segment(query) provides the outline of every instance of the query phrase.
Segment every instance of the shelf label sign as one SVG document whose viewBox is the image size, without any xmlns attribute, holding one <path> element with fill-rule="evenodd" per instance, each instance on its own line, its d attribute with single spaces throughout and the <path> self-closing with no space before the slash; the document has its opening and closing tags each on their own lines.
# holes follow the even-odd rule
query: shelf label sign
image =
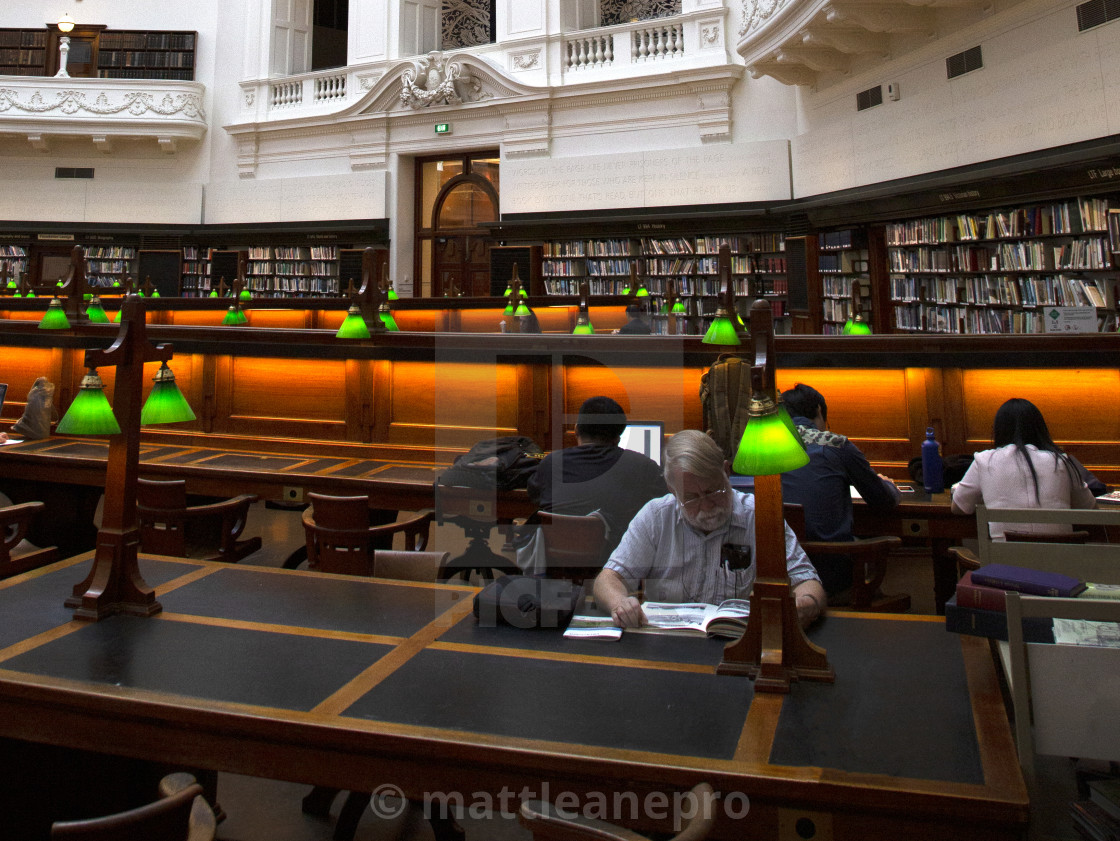
<svg viewBox="0 0 1120 841">
<path fill-rule="evenodd" d="M 450 134 L 452 131 L 452 127 L 450 123 L 440 123 L 435 125 L 434 130 L 436 134 Z"/>
<path fill-rule="evenodd" d="M 1071 307 L 1062 307 L 1054 306 L 1045 309 L 1045 333 L 1081 333 L 1098 332 L 1096 308 L 1091 306 Z"/>
</svg>

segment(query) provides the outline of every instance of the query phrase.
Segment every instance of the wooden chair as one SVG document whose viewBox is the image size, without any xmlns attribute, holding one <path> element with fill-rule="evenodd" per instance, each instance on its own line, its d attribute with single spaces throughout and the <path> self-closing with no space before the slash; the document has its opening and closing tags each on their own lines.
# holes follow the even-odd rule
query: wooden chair
<svg viewBox="0 0 1120 841">
<path fill-rule="evenodd" d="M 520 575 L 520 570 L 512 560 L 491 550 L 488 540 L 492 529 L 498 525 L 495 511 L 496 491 L 467 487 L 443 485 L 437 481 L 434 485 L 435 521 L 439 526 L 447 522 L 460 526 L 469 540 L 468 548 L 460 555 L 450 560 L 443 571 L 442 581 L 460 576 L 466 583 L 474 572 L 484 581 L 494 580 L 496 573 Z"/>
<path fill-rule="evenodd" d="M 375 576 L 377 545 L 391 544 L 393 535 L 404 534 L 405 552 L 423 552 L 429 543 L 433 512 L 426 512 L 404 521 L 380 526 L 369 526 L 370 499 L 366 496 L 341 497 L 312 493 L 308 495 L 312 505 L 301 514 L 305 531 L 308 566 L 323 572 L 362 576 Z"/>
<path fill-rule="evenodd" d="M 309 568 L 328 573 L 425 581 L 437 581 L 448 561 L 449 553 L 426 552 L 434 513 L 426 512 L 402 522 L 379 526 L 369 526 L 370 499 L 365 496 L 341 497 L 310 493 L 311 506 L 301 514 L 305 532 Z M 348 841 L 354 837 L 361 818 L 368 806 L 373 793 L 350 791 L 347 796 L 335 825 L 333 837 L 337 841 Z M 340 789 L 316 785 L 303 799 L 302 809 L 304 813 L 326 817 Z M 457 839 L 462 833 L 455 822 L 433 819 L 432 827 L 439 839 Z M 405 551 L 380 550 L 374 547 L 386 537 L 390 539 L 399 532 L 405 536 Z"/>
<path fill-rule="evenodd" d="M 44 502 L 27 502 L 0 507 L 0 579 L 16 575 L 54 562 L 57 558 L 57 547 L 38 548 L 29 543 L 25 539 L 29 531 L 32 519 L 45 508 Z"/>
<path fill-rule="evenodd" d="M 647 837 L 612 823 L 561 810 L 550 803 L 537 800 L 522 801 L 519 814 L 519 822 L 532 833 L 534 841 L 648 841 Z M 671 841 L 701 841 L 708 836 L 715 822 L 719 800 L 708 783 L 701 783 L 692 789 L 687 796 L 694 801 L 688 806 L 687 814 L 691 815 L 679 833 L 672 837 Z"/>
<path fill-rule="evenodd" d="M 846 541 L 812 541 L 805 539 L 805 521 L 802 506 L 789 503 L 783 505 L 784 518 L 796 535 L 802 547 L 811 560 L 822 557 L 850 557 L 852 566 L 852 588 L 848 605 L 833 606 L 830 602 L 829 609 L 881 612 L 907 612 L 911 606 L 911 596 L 906 593 L 885 596 L 880 589 L 886 573 L 888 556 L 902 545 L 898 536 L 883 536 Z"/>
<path fill-rule="evenodd" d="M 580 585 L 585 579 L 597 576 L 606 560 L 604 556 L 607 527 L 605 520 L 598 513 L 582 516 L 540 511 L 533 515 L 540 521 L 540 539 L 543 539 L 546 559 L 546 575 L 551 578 L 563 578 Z"/>
<path fill-rule="evenodd" d="M 185 480 L 156 481 L 140 478 L 137 490 L 137 514 L 139 522 L 142 550 L 149 553 L 205 560 L 235 563 L 261 548 L 261 537 L 239 540 L 246 524 L 249 506 L 260 498 L 254 494 L 245 494 L 220 502 L 194 506 L 188 506 Z"/>
<path fill-rule="evenodd" d="M 70 839 L 74 841 L 211 841 L 215 838 L 216 822 L 213 810 L 202 795 L 203 789 L 190 774 L 178 773 L 164 777 L 159 786 L 160 800 L 128 811 L 97 818 L 53 823 L 51 829 L 51 841 Z"/>
</svg>

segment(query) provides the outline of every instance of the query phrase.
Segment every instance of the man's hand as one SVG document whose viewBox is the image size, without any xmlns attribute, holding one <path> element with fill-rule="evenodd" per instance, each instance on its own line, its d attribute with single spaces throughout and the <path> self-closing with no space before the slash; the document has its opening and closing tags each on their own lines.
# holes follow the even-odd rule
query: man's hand
<svg viewBox="0 0 1120 841">
<path fill-rule="evenodd" d="M 637 598 L 630 596 L 626 596 L 615 604 L 611 611 L 611 617 L 615 625 L 624 628 L 639 627 L 646 623 L 646 618 Z"/>
</svg>

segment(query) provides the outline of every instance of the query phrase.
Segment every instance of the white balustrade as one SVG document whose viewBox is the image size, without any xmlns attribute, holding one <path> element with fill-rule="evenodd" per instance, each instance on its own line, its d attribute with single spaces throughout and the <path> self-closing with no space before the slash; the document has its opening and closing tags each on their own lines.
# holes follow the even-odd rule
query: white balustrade
<svg viewBox="0 0 1120 841">
<path fill-rule="evenodd" d="M 331 102 L 346 99 L 346 73 L 320 77 L 314 79 L 314 102 L 319 103 Z"/>
<path fill-rule="evenodd" d="M 302 81 L 296 80 L 270 84 L 271 94 L 271 107 L 275 109 L 291 107 L 301 105 L 303 101 L 303 86 Z"/>
<path fill-rule="evenodd" d="M 623 65 L 683 58 L 685 54 L 685 27 L 681 21 L 656 20 L 628 23 L 613 27 L 590 30 L 565 36 L 563 53 L 567 72 L 618 66 L 615 59 L 620 59 Z M 628 39 L 630 44 L 629 54 L 616 55 L 614 48 L 616 37 Z"/>
</svg>

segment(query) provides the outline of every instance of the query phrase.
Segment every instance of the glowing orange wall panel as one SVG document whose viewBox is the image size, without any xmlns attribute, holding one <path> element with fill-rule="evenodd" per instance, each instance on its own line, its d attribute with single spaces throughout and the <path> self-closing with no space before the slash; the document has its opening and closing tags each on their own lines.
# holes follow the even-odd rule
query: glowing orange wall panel
<svg viewBox="0 0 1120 841">
<path fill-rule="evenodd" d="M 233 360 L 231 390 L 231 417 L 250 418 L 273 418 L 342 421 L 346 412 L 345 361 L 338 360 L 262 359 L 236 356 Z"/>
</svg>

